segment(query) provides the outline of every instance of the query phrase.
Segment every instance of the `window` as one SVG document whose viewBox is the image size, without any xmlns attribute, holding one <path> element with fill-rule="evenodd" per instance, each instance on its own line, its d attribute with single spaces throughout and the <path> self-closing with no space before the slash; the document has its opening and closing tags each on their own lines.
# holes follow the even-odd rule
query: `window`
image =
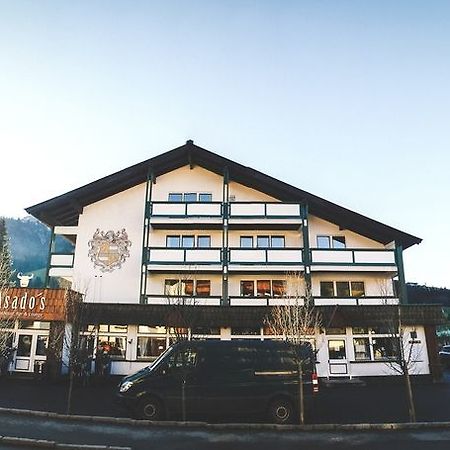
<svg viewBox="0 0 450 450">
<path fill-rule="evenodd" d="M 184 193 L 184 194 L 183 198 L 184 202 L 197 202 L 197 193 Z"/>
<path fill-rule="evenodd" d="M 50 328 L 50 322 L 40 321 L 24 320 L 20 320 L 19 323 L 19 328 L 22 329 L 34 329 L 49 330 Z"/>
<path fill-rule="evenodd" d="M 169 193 L 168 197 L 168 201 L 171 202 L 182 202 L 182 193 Z"/>
<path fill-rule="evenodd" d="M 377 337 L 372 339 L 374 359 L 390 359 L 396 356 L 395 350 L 394 339 L 389 337 Z"/>
<path fill-rule="evenodd" d="M 364 282 L 360 281 L 339 281 L 335 282 L 331 281 L 321 281 L 320 284 L 320 296 L 325 297 L 361 297 L 365 295 L 365 287 Z"/>
<path fill-rule="evenodd" d="M 207 248 L 211 247 L 211 237 L 206 235 L 202 235 L 197 237 L 197 247 L 202 248 Z"/>
<path fill-rule="evenodd" d="M 252 281 L 246 281 L 242 280 L 240 283 L 241 296 L 254 296 L 254 282 Z"/>
<path fill-rule="evenodd" d="M 369 338 L 367 337 L 363 337 L 359 338 L 354 338 L 353 341 L 355 355 L 355 359 L 358 360 L 370 360 L 371 357 L 370 352 L 370 347 Z"/>
<path fill-rule="evenodd" d="M 339 281 L 337 282 L 336 283 L 336 293 L 337 297 L 350 297 L 350 283 L 346 281 L 345 282 L 341 282 Z"/>
<path fill-rule="evenodd" d="M 346 248 L 345 236 L 332 236 L 332 247 L 336 249 L 342 248 Z"/>
<path fill-rule="evenodd" d="M 327 236 L 317 236 L 317 247 L 320 248 L 330 248 L 330 238 Z"/>
<path fill-rule="evenodd" d="M 333 248 L 335 249 L 346 248 L 346 244 L 345 237 L 343 236 L 317 236 L 317 247 L 320 248 Z"/>
<path fill-rule="evenodd" d="M 270 297 L 271 295 L 271 285 L 270 280 L 258 280 L 257 283 L 257 296 L 260 297 Z"/>
<path fill-rule="evenodd" d="M 143 325 L 139 325 L 138 328 L 138 333 L 158 334 L 162 334 L 166 335 L 167 331 L 166 327 L 162 326 L 153 326 Z"/>
<path fill-rule="evenodd" d="M 168 368 L 172 370 L 188 370 L 192 369 L 196 366 L 197 358 L 197 351 L 191 348 L 187 348 L 175 353 L 175 355 L 173 352 L 169 358 L 168 364 Z"/>
<path fill-rule="evenodd" d="M 270 244 L 270 241 L 269 236 L 257 236 L 257 247 L 260 248 L 268 248 Z"/>
<path fill-rule="evenodd" d="M 364 282 L 356 282 L 353 281 L 349 284 L 351 284 L 351 296 L 354 297 L 361 297 L 365 295 L 365 289 Z"/>
<path fill-rule="evenodd" d="M 325 330 L 325 334 L 330 335 L 345 335 L 346 333 L 346 329 L 345 327 L 339 328 L 335 327 L 337 328 L 326 328 Z"/>
<path fill-rule="evenodd" d="M 194 280 L 165 279 L 164 288 L 164 295 L 169 296 L 194 296 Z M 210 280 L 196 280 L 196 295 L 201 296 L 210 296 Z"/>
<path fill-rule="evenodd" d="M 104 353 L 106 352 L 110 356 L 115 359 L 124 359 L 126 354 L 127 326 L 125 325 L 99 325 L 99 331 L 97 348 L 97 352 Z"/>
<path fill-rule="evenodd" d="M 232 327 L 231 332 L 232 335 L 238 335 L 242 336 L 246 335 L 251 336 L 260 336 L 261 334 L 261 328 L 236 327 Z"/>
<path fill-rule="evenodd" d="M 333 297 L 334 295 L 334 285 L 332 281 L 324 281 L 320 282 L 320 296 L 323 297 Z"/>
<path fill-rule="evenodd" d="M 337 340 L 338 339 L 334 340 L 329 340 L 328 343 L 329 359 L 332 360 L 346 359 L 345 340 L 341 339 Z"/>
<path fill-rule="evenodd" d="M 180 247 L 180 236 L 166 236 L 166 247 L 169 248 L 175 248 Z"/>
<path fill-rule="evenodd" d="M 285 246 L 285 237 L 283 236 L 272 236 L 271 239 L 271 247 L 274 248 L 284 248 Z"/>
<path fill-rule="evenodd" d="M 137 336 L 137 359 L 148 359 L 155 358 L 164 352 L 167 346 L 166 341 L 166 337 Z"/>
<path fill-rule="evenodd" d="M 199 193 L 199 202 L 211 202 L 212 200 L 212 194 L 210 193 Z"/>
<path fill-rule="evenodd" d="M 205 297 L 210 296 L 210 291 L 211 287 L 210 284 L 210 280 L 197 280 L 196 285 L 196 295 L 198 296 Z"/>
<path fill-rule="evenodd" d="M 180 287 L 179 284 L 179 280 L 175 279 L 166 279 L 165 282 L 164 291 L 164 295 L 172 296 L 177 295 L 179 295 L 179 291 Z"/>
<path fill-rule="evenodd" d="M 194 281 L 192 280 L 182 280 L 181 283 L 181 295 L 192 296 L 194 291 Z"/>
<path fill-rule="evenodd" d="M 286 281 L 284 280 L 273 280 L 272 283 L 272 292 L 274 297 L 282 297 L 285 295 L 286 291 Z"/>
<path fill-rule="evenodd" d="M 182 247 L 185 248 L 193 248 L 195 245 L 195 236 L 185 235 L 183 236 L 182 237 Z"/>
<path fill-rule="evenodd" d="M 138 325 L 137 350 L 137 359 L 153 360 L 163 352 L 168 347 L 168 331 L 166 327 L 162 326 Z"/>
<path fill-rule="evenodd" d="M 241 236 L 240 239 L 240 247 L 243 248 L 253 248 L 253 237 L 251 236 Z"/>
<path fill-rule="evenodd" d="M 382 326 L 378 328 L 372 328 L 354 327 L 352 330 L 354 336 L 353 340 L 355 352 L 355 360 L 364 360 L 373 361 L 391 359 L 396 357 L 396 338 L 391 336 L 385 336 L 390 331 L 385 327 Z"/>
</svg>

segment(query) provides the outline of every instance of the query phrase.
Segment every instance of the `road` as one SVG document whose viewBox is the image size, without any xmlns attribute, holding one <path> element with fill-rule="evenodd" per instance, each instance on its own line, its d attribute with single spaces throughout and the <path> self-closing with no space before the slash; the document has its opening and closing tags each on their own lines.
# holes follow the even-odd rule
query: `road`
<svg viewBox="0 0 450 450">
<path fill-rule="evenodd" d="M 68 423 L 64 421 L 6 414 L 2 413 L 0 417 L 0 435 L 18 435 L 29 438 L 53 440 L 59 442 L 77 444 L 128 446 L 135 450 L 146 450 L 155 448 L 167 450 L 251 450 L 280 449 L 291 450 L 306 449 L 311 450 L 322 449 L 407 450 L 443 450 L 450 449 L 450 428 L 444 429 L 396 431 L 348 431 L 334 432 L 250 429 L 240 424 L 234 429 L 210 429 L 206 427 L 187 427 L 153 425 L 149 426 L 120 424 L 94 424 L 88 421 Z"/>
</svg>

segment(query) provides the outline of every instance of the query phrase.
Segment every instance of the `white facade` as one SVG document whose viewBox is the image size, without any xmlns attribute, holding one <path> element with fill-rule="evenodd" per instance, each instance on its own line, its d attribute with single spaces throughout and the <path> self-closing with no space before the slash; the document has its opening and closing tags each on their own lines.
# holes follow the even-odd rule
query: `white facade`
<svg viewBox="0 0 450 450">
<path fill-rule="evenodd" d="M 351 306 L 397 304 L 399 300 L 394 290 L 393 281 L 398 271 L 392 241 L 386 245 L 310 214 L 306 221 L 301 216 L 301 203 L 286 203 L 259 191 L 233 181 L 226 185 L 224 177 L 201 167 L 187 165 L 156 177 L 149 187 L 145 182 L 83 207 L 76 227 L 55 227 L 55 233 L 76 235 L 75 255 L 52 255 L 50 275 L 59 275 L 72 280 L 74 289 L 84 294 L 87 302 L 98 303 L 168 305 L 167 287 L 177 279 L 197 305 L 238 307 L 249 306 L 269 306 L 283 303 L 286 299 L 275 292 L 289 277 L 289 272 L 305 272 L 304 232 L 308 232 L 312 291 L 316 304 L 322 306 L 347 305 Z M 372 340 L 384 337 L 368 330 L 366 334 L 358 334 L 355 328 L 347 327 L 337 335 L 322 332 L 316 336 L 318 355 L 318 373 L 320 377 L 341 376 L 352 377 L 394 374 L 389 364 L 374 353 Z M 164 339 L 167 345 L 170 341 L 169 333 L 139 332 L 146 324 L 122 324 L 124 332 L 98 329 L 96 333 L 99 342 L 102 335 L 124 346 L 123 353 L 113 364 L 113 373 L 129 373 L 148 363 L 148 359 L 139 356 L 139 344 L 153 339 L 161 346 Z M 89 245 L 97 230 L 116 233 L 124 229 L 131 244 L 128 248 L 129 254 L 119 266 L 110 271 L 102 271 L 89 254 Z M 429 374 L 428 357 L 423 326 L 418 326 L 405 331 L 417 333 L 412 345 L 418 355 L 414 370 L 419 374 Z M 226 326 L 208 337 L 227 339 L 233 338 L 233 327 Z M 344 342 L 344 356 L 334 361 L 330 356 L 330 345 L 340 345 Z M 169 201 L 176 194 L 197 194 L 197 201 Z M 364 346 L 368 342 L 366 359 L 355 355 L 355 345 Z M 151 212 L 145 218 L 146 200 L 151 206 Z M 259 333 L 250 337 L 265 339 L 262 327 Z"/>
</svg>

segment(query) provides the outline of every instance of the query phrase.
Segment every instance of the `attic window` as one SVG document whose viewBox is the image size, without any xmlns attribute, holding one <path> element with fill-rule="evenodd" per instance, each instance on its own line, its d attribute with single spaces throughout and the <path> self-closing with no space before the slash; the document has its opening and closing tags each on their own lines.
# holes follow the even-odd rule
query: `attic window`
<svg viewBox="0 0 450 450">
<path fill-rule="evenodd" d="M 332 248 L 337 249 L 342 248 L 346 248 L 346 243 L 345 236 L 317 236 L 317 248 Z"/>
</svg>

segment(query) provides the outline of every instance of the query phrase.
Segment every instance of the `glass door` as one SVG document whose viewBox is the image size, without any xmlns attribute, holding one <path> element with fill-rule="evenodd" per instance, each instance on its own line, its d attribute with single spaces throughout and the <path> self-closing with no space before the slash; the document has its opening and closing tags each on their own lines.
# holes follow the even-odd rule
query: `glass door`
<svg viewBox="0 0 450 450">
<path fill-rule="evenodd" d="M 328 340 L 329 367 L 329 376 L 348 376 L 348 363 L 346 351 L 346 342 L 345 338 L 333 338 Z"/>
<path fill-rule="evenodd" d="M 33 338 L 33 334 L 18 333 L 17 340 L 16 351 L 16 355 L 14 368 L 18 371 L 31 371 L 31 361 Z"/>
<path fill-rule="evenodd" d="M 48 343 L 48 334 L 40 334 L 33 332 L 17 332 L 16 350 L 14 366 L 14 371 L 27 372 L 33 372 L 35 363 L 38 362 L 44 362 L 46 359 L 46 350 Z"/>
</svg>

